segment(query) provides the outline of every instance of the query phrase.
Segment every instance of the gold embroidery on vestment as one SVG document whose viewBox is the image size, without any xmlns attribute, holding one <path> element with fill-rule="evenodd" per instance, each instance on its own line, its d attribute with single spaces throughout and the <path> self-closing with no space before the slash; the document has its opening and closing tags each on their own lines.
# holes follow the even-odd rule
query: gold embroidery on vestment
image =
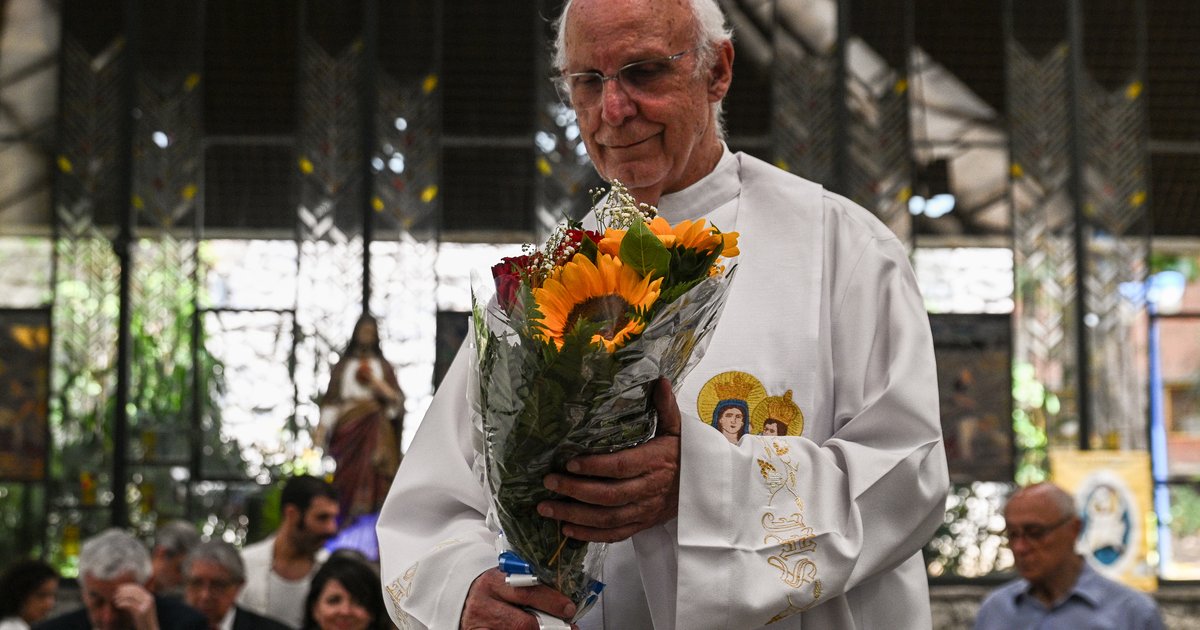
<svg viewBox="0 0 1200 630">
<path fill-rule="evenodd" d="M 811 588 L 810 601 L 798 606 L 790 593 L 786 598 L 787 606 L 766 623 L 773 623 L 809 609 L 820 600 L 822 589 L 817 566 L 810 556 L 815 553 L 817 547 L 813 530 L 804 520 L 804 503 L 797 490 L 797 465 L 788 456 L 790 449 L 782 440 L 760 438 L 764 457 L 756 459 L 768 493 L 768 508 L 761 517 L 765 543 L 777 545 L 777 552 L 768 557 L 767 564 L 780 572 L 780 579 L 789 587 L 802 592 Z M 779 495 L 785 490 L 789 503 L 781 499 L 779 507 L 785 514 L 777 514 L 773 508 Z M 794 512 L 785 513 L 794 506 Z"/>
<path fill-rule="evenodd" d="M 415 563 L 407 569 L 403 575 L 387 585 L 385 589 L 391 598 L 394 605 L 396 623 L 399 630 L 407 630 L 411 627 L 412 617 L 403 608 L 403 601 L 409 597 L 412 582 L 418 569 L 419 563 Z"/>
</svg>

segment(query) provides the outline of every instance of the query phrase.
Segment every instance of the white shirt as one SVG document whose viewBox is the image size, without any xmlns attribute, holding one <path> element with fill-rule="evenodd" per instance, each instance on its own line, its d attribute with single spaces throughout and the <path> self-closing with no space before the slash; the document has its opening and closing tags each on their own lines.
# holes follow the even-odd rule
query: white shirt
<svg viewBox="0 0 1200 630">
<path fill-rule="evenodd" d="M 706 214 L 722 231 L 740 231 L 738 269 L 724 312 L 703 359 L 676 390 L 682 417 L 679 518 L 611 546 L 602 579 L 608 585 L 597 607 L 580 621 L 581 628 L 761 628 L 927 628 L 931 626 L 926 574 L 920 552 L 942 519 L 948 479 L 941 435 L 931 337 L 927 317 L 902 245 L 878 220 L 853 203 L 751 157 L 726 151 L 715 171 L 686 190 L 662 197 L 659 211 L 671 222 Z M 485 523 L 489 499 L 481 483 L 480 439 L 472 429 L 465 391 L 469 357 L 461 351 L 439 390 L 394 483 L 378 524 L 385 600 L 399 628 L 455 628 L 471 580 L 495 564 L 494 536 Z M 732 371 L 751 376 L 762 387 L 756 399 L 789 395 L 804 416 L 801 435 L 774 438 L 748 434 L 732 445 L 702 414 L 701 393 Z"/>
<path fill-rule="evenodd" d="M 0 621 L 0 630 L 30 630 L 30 626 L 20 616 L 9 616 Z"/>
<path fill-rule="evenodd" d="M 323 549 L 318 552 L 312 571 L 301 580 L 286 580 L 273 571 L 274 545 L 277 536 L 273 535 L 242 550 L 242 558 L 245 566 L 246 584 L 238 598 L 237 604 L 248 610 L 272 618 L 295 628 L 302 627 L 305 612 L 304 603 L 312 577 L 329 554 Z"/>
</svg>

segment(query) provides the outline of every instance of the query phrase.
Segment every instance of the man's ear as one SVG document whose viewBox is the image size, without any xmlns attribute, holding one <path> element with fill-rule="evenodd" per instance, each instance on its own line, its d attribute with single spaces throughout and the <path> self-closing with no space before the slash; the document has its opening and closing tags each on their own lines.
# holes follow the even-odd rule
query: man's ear
<svg viewBox="0 0 1200 630">
<path fill-rule="evenodd" d="M 282 516 L 282 522 L 292 524 L 299 523 L 302 515 L 297 505 L 288 504 L 283 507 Z"/>
<path fill-rule="evenodd" d="M 710 103 L 720 102 L 726 95 L 732 82 L 732 67 L 734 56 L 732 41 L 726 40 L 719 43 L 716 47 L 716 57 L 711 69 L 708 90 L 708 98 Z"/>
</svg>

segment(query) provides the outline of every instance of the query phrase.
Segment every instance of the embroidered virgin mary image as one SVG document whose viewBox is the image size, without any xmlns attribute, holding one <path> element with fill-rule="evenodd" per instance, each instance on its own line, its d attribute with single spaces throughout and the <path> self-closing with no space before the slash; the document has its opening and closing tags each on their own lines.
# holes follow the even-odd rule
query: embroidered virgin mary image
<svg viewBox="0 0 1200 630">
<path fill-rule="evenodd" d="M 751 431 L 751 410 L 767 397 L 767 392 L 759 380 L 752 375 L 744 372 L 731 371 L 722 373 L 713 377 L 701 388 L 697 402 L 698 417 L 720 432 L 731 444 L 737 444 L 739 439 Z"/>
<path fill-rule="evenodd" d="M 714 376 L 701 388 L 697 402 L 698 417 L 718 431 L 732 444 L 736 444 L 743 435 L 750 434 L 768 436 L 801 436 L 804 426 L 804 415 L 792 398 L 793 393 L 790 389 L 780 396 L 769 396 L 761 381 L 749 373 L 729 370 Z"/>
</svg>

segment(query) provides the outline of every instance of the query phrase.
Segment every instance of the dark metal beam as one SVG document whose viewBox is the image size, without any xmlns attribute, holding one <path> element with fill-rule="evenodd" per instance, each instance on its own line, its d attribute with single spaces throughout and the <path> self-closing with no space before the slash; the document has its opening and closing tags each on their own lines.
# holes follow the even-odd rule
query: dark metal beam
<svg viewBox="0 0 1200 630">
<path fill-rule="evenodd" d="M 1084 114 L 1083 110 L 1084 84 L 1082 7 L 1079 0 L 1068 0 L 1068 35 L 1069 39 L 1068 92 L 1070 115 L 1070 168 L 1069 187 L 1073 208 L 1074 221 L 1073 238 L 1075 269 L 1075 307 L 1077 383 L 1078 447 L 1085 451 L 1090 449 L 1093 424 L 1091 404 L 1091 359 L 1089 327 L 1086 322 L 1089 309 L 1087 296 L 1088 234 L 1089 221 L 1085 212 L 1084 155 L 1085 147 L 1083 134 Z"/>
<path fill-rule="evenodd" d="M 126 488 L 128 479 L 129 415 L 131 368 L 132 281 L 133 267 L 134 212 L 131 202 L 133 191 L 133 138 L 136 128 L 137 69 L 140 34 L 140 0 L 123 0 L 125 46 L 122 53 L 120 104 L 117 123 L 120 127 L 117 155 L 117 191 L 112 203 L 119 205 L 116 209 L 119 231 L 113 242 L 113 249 L 119 263 L 119 304 L 117 328 L 117 354 L 115 400 L 112 433 L 113 441 L 111 523 L 114 527 L 127 527 L 130 522 L 127 503 Z"/>
</svg>

